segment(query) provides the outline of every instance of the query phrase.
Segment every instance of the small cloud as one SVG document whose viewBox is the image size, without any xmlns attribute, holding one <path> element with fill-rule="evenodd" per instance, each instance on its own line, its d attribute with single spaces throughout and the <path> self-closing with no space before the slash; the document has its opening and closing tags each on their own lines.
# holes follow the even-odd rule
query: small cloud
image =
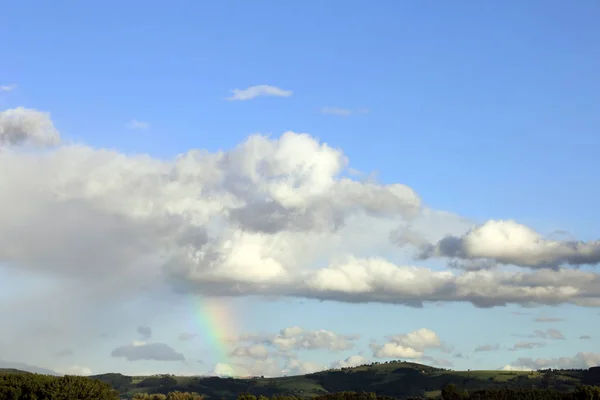
<svg viewBox="0 0 600 400">
<path fill-rule="evenodd" d="M 510 350 L 510 351 L 514 351 L 526 349 L 530 349 L 539 348 L 544 346 L 544 343 L 536 342 L 519 342 L 514 345 Z"/>
<path fill-rule="evenodd" d="M 582 335 L 581 337 L 580 335 L 580 340 L 588 340 L 592 339 L 591 336 L 587 335 Z"/>
<path fill-rule="evenodd" d="M 254 85 L 256 86 L 251 86 L 245 89 L 235 89 L 231 90 L 232 96 L 227 98 L 227 100 L 234 101 L 243 101 L 252 99 L 261 96 L 283 97 L 287 97 L 291 96 L 294 92 L 288 90 L 284 90 L 275 86 L 265 85 Z"/>
<path fill-rule="evenodd" d="M 17 88 L 17 85 L 15 84 L 8 84 L 6 85 L 0 85 L 0 92 L 9 92 Z"/>
<path fill-rule="evenodd" d="M 343 108 L 335 107 L 324 107 L 319 111 L 323 114 L 325 114 L 337 116 L 347 117 L 354 114 L 363 114 L 368 113 L 368 109 L 364 108 L 359 109 L 355 110 Z"/>
<path fill-rule="evenodd" d="M 487 344 L 485 345 L 479 346 L 474 349 L 475 352 L 483 352 L 494 351 L 499 349 L 499 345 L 497 344 L 493 345 L 491 344 Z"/>
<path fill-rule="evenodd" d="M 76 365 L 74 365 L 66 368 L 60 369 L 56 372 L 58 372 L 65 375 L 67 375 L 88 376 L 92 374 L 92 370 L 90 368 Z"/>
<path fill-rule="evenodd" d="M 564 340 L 565 338 L 564 336 L 559 330 L 555 329 L 548 329 L 547 332 L 548 337 L 552 339 Z"/>
<path fill-rule="evenodd" d="M 433 365 L 445 368 L 452 367 L 453 363 L 449 360 L 441 358 L 437 358 L 428 356 L 423 356 L 422 360 L 432 365 Z"/>
<path fill-rule="evenodd" d="M 548 317 L 539 317 L 534 319 L 534 322 L 546 323 L 551 322 L 560 322 L 565 320 L 564 318 Z"/>
<path fill-rule="evenodd" d="M 127 128 L 135 130 L 145 130 L 150 128 L 150 124 L 149 123 L 145 121 L 141 121 L 136 119 L 133 119 L 128 122 L 127 127 Z"/>
<path fill-rule="evenodd" d="M 137 329 L 137 333 L 141 336 L 143 340 L 146 340 L 152 337 L 152 331 L 150 327 L 146 326 L 139 326 Z"/>
</svg>

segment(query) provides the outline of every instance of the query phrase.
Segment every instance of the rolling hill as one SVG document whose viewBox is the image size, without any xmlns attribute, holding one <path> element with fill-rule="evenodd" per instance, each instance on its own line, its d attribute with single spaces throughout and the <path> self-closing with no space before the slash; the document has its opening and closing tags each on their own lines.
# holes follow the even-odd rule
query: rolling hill
<svg viewBox="0 0 600 400">
<path fill-rule="evenodd" d="M 312 397 L 322 394 L 343 391 L 363 391 L 374 392 L 380 395 L 402 398 L 417 396 L 438 397 L 443 386 L 452 383 L 463 389 L 469 390 L 506 387 L 517 388 L 554 388 L 561 391 L 571 391 L 581 384 L 600 385 L 600 367 L 595 367 L 588 370 L 552 370 L 534 372 L 506 371 L 458 371 L 446 370 L 408 362 L 377 363 L 339 370 L 328 370 L 305 375 L 271 378 L 229 378 L 207 377 L 184 377 L 168 375 L 144 376 L 128 376 L 115 373 L 92 376 L 110 384 L 118 390 L 122 397 L 132 397 L 136 392 L 157 393 L 166 393 L 177 390 L 202 393 L 210 400 L 235 399 L 241 392 L 269 396 L 278 394 L 294 395 L 300 397 Z"/>
</svg>

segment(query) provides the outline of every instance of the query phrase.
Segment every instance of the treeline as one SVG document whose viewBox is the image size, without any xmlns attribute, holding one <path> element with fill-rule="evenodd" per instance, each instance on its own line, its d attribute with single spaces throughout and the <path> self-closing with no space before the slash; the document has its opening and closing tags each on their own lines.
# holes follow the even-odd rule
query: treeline
<svg viewBox="0 0 600 400">
<path fill-rule="evenodd" d="M 592 386 L 582 386 L 571 392 L 562 392 L 552 389 L 513 389 L 511 388 L 475 390 L 470 393 L 459 390 L 455 385 L 451 384 L 443 388 L 441 394 L 443 400 L 600 400 L 600 387 Z"/>
<path fill-rule="evenodd" d="M 58 377 L 34 374 L 0 374 L 0 400 L 119 400 L 119 395 L 109 384 L 87 377 L 70 376 Z M 594 386 L 582 386 L 569 393 L 561 392 L 551 389 L 513 389 L 509 388 L 476 390 L 469 392 L 458 389 L 456 385 L 451 384 L 445 386 L 440 393 L 443 400 L 600 400 L 600 387 Z M 394 400 L 394 397 L 380 396 L 371 392 L 360 392 L 342 391 L 335 393 L 331 393 L 315 397 L 311 400 Z M 205 396 L 195 393 L 174 391 L 167 394 L 157 394 L 137 393 L 133 396 L 133 400 L 203 400 Z M 289 395 L 257 396 L 247 393 L 243 393 L 238 396 L 238 400 L 304 400 L 304 398 Z"/>
<path fill-rule="evenodd" d="M 100 381 L 85 377 L 71 376 L 57 377 L 45 375 L 31 374 L 0 374 L 0 400 L 114 400 L 118 400 L 119 397 L 116 391 L 109 385 Z"/>
<path fill-rule="evenodd" d="M 133 396 L 133 400 L 203 400 L 204 397 L 200 394 L 187 392 L 174 391 L 167 394 L 155 394 L 141 393 L 137 393 Z"/>
<path fill-rule="evenodd" d="M 333 393 L 312 397 L 311 400 L 395 400 L 392 397 L 378 396 L 374 393 L 370 392 L 357 392 L 346 391 L 342 392 Z M 238 396 L 237 400 L 305 400 L 305 398 L 291 395 L 274 395 L 269 398 L 263 395 L 257 396 L 247 393 L 243 393 Z"/>
</svg>

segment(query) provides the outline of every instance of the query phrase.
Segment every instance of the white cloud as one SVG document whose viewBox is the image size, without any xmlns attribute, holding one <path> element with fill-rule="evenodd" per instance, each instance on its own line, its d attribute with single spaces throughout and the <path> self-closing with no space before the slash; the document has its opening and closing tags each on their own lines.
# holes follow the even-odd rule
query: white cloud
<svg viewBox="0 0 600 400">
<path fill-rule="evenodd" d="M 333 115 L 335 116 L 346 117 L 350 116 L 354 114 L 364 114 L 368 112 L 368 110 L 363 108 L 355 110 L 351 109 L 335 107 L 323 107 L 319 110 L 323 114 Z"/>
<path fill-rule="evenodd" d="M 302 361 L 295 358 L 288 358 L 282 364 L 279 359 L 271 358 L 267 358 L 262 360 L 253 360 L 248 363 L 217 363 L 213 369 L 207 375 L 226 377 L 252 377 L 259 376 L 270 377 L 286 375 L 297 375 L 306 374 L 326 369 L 327 366 L 308 361 Z"/>
<path fill-rule="evenodd" d="M 232 351 L 230 355 L 234 357 L 246 357 L 254 359 L 263 360 L 267 359 L 270 354 L 269 350 L 262 344 L 255 344 L 248 346 L 238 346 Z"/>
<path fill-rule="evenodd" d="M 293 358 L 288 360 L 282 372 L 286 375 L 301 375 L 308 374 L 320 371 L 327 369 L 328 366 L 317 363 L 309 361 L 302 361 Z"/>
<path fill-rule="evenodd" d="M 54 126 L 49 113 L 41 112 L 37 110 L 20 107 L 0 112 L 0 151 L 2 146 L 32 145 L 36 147 L 49 147 L 57 145 L 60 141 L 60 137 L 58 132 Z"/>
<path fill-rule="evenodd" d="M 135 119 L 131 119 L 127 124 L 127 128 L 135 130 L 145 130 L 150 128 L 150 124 L 148 122 Z"/>
<path fill-rule="evenodd" d="M 422 351 L 418 351 L 412 348 L 405 346 L 400 345 L 396 343 L 386 343 L 382 345 L 377 347 L 373 346 L 373 356 L 379 358 L 393 358 L 412 359 L 416 359 L 420 358 L 424 355 Z"/>
<path fill-rule="evenodd" d="M 251 86 L 245 89 L 232 89 L 232 96 L 227 98 L 227 100 L 234 101 L 243 101 L 252 99 L 261 96 L 287 97 L 291 96 L 294 92 L 288 90 L 284 90 L 275 86 L 265 85 L 254 85 L 256 86 Z"/>
<path fill-rule="evenodd" d="M 17 88 L 17 85 L 15 84 L 6 84 L 4 85 L 0 85 L 0 92 L 9 92 Z"/>
<path fill-rule="evenodd" d="M 579 265 L 600 263 L 600 241 L 592 241 L 552 240 L 546 239 L 529 227 L 510 220 L 492 220 L 474 227 L 462 237 L 448 236 L 434 245 L 422 246 L 421 258 L 428 258 L 433 256 L 463 259 L 488 259 L 503 264 L 512 264 L 525 267 L 536 268 L 557 268 L 564 264 Z"/>
<path fill-rule="evenodd" d="M 73 365 L 65 368 L 58 369 L 57 372 L 61 374 L 67 375 L 71 375 L 86 376 L 92 375 L 92 371 L 90 368 L 77 365 Z"/>
<path fill-rule="evenodd" d="M 442 344 L 437 334 L 431 330 L 424 328 L 404 334 L 393 335 L 388 337 L 388 342 L 380 346 L 373 342 L 370 346 L 373 352 L 373 356 L 379 358 L 400 358 L 419 359 L 423 357 L 425 349 L 437 348 L 441 348 Z"/>
<path fill-rule="evenodd" d="M 300 327 L 295 326 L 283 329 L 275 334 L 245 334 L 233 339 L 234 341 L 243 342 L 251 342 L 262 345 L 254 348 L 255 353 L 263 355 L 265 359 L 267 350 L 263 345 L 270 346 L 283 353 L 299 350 L 311 350 L 324 349 L 336 352 L 350 349 L 354 347 L 354 341 L 360 338 L 356 335 L 342 335 L 326 330 L 306 330 Z M 251 347 L 239 347 L 234 350 L 234 354 L 238 356 L 250 356 Z"/>
<path fill-rule="evenodd" d="M 230 377 L 235 376 L 234 368 L 230 365 L 226 363 L 217 363 L 212 371 L 207 374 L 210 375 L 220 377 Z"/>
<path fill-rule="evenodd" d="M 533 368 L 521 366 L 506 365 L 500 369 L 507 371 L 532 371 L 533 369 Z"/>
</svg>

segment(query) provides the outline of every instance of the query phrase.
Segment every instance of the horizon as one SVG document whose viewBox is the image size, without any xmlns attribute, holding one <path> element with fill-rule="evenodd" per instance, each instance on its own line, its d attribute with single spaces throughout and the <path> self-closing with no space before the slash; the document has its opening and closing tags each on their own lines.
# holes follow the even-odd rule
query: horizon
<svg viewBox="0 0 600 400">
<path fill-rule="evenodd" d="M 592 0 L 568 4 L 557 0 L 458 3 L 339 0 L 280 3 L 274 0 L 209 2 L 108 1 L 82 3 L 66 0 L 59 3 L 12 2 L 5 5 L 0 34 L 6 41 L 0 71 L 0 251 L 0 317 L 9 322 L 0 332 L 0 365 L 25 365 L 64 374 L 154 373 L 262 376 L 294 375 L 397 359 L 456 370 L 586 369 L 600 364 L 600 335 L 594 334 L 600 314 L 599 190 L 596 186 L 596 150 L 600 144 L 600 56 L 598 49 L 600 5 Z"/>
</svg>

